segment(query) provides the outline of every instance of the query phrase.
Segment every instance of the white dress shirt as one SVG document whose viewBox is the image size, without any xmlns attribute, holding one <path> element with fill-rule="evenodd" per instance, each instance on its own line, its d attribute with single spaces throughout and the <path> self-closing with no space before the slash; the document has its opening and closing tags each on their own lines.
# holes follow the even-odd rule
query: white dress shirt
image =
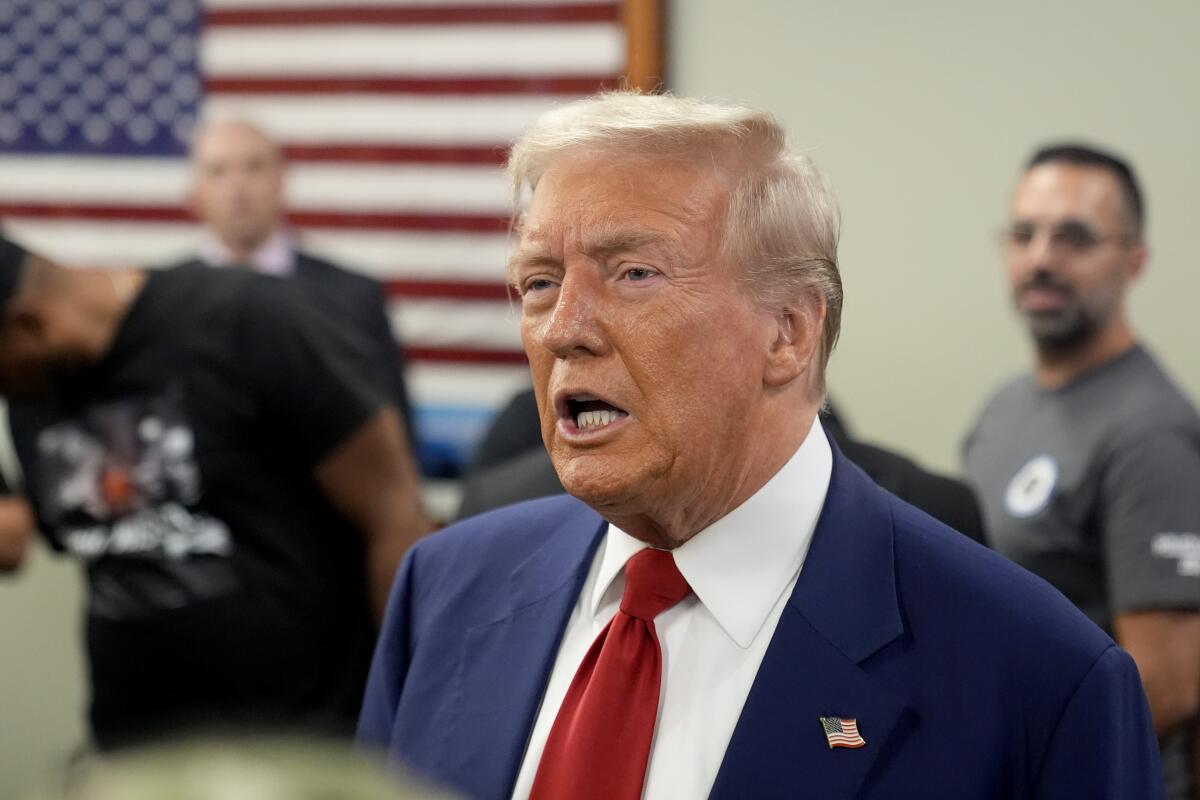
<svg viewBox="0 0 1200 800">
<path fill-rule="evenodd" d="M 664 657 L 660 701 L 643 794 L 648 800 L 707 797 L 765 653 L 803 564 L 827 492 L 832 466 L 832 452 L 819 422 L 815 421 L 804 442 L 787 463 L 750 499 L 673 551 L 677 566 L 695 593 L 657 617 L 655 624 Z M 610 524 L 569 619 L 515 785 L 513 797 L 522 800 L 529 796 L 544 746 L 566 692 L 587 650 L 618 609 L 625 582 L 624 567 L 629 558 L 647 545 Z M 596 758 L 621 758 L 621 754 L 596 753 Z"/>
<path fill-rule="evenodd" d="M 247 266 L 260 273 L 281 277 L 289 277 L 296 269 L 296 257 L 292 239 L 284 229 L 276 229 L 251 255 L 247 260 L 236 259 L 230 249 L 216 237 L 210 236 L 202 242 L 200 250 L 201 258 L 211 266 Z"/>
</svg>

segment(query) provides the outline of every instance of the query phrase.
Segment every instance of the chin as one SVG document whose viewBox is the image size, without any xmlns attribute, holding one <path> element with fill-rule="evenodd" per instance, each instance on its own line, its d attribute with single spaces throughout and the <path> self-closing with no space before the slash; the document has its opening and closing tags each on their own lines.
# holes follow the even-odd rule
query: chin
<svg viewBox="0 0 1200 800">
<path fill-rule="evenodd" d="M 622 462 L 612 463 L 613 459 L 594 454 L 573 454 L 565 457 L 557 456 L 552 459 L 559 478 L 568 493 L 595 508 L 604 508 L 624 506 L 633 498 L 634 488 L 642 483 L 638 470 L 631 469 Z"/>
</svg>

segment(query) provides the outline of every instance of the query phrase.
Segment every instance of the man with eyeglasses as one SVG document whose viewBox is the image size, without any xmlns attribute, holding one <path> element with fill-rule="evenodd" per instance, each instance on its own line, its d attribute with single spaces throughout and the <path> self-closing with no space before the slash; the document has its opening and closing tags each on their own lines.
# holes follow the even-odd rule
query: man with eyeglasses
<svg viewBox="0 0 1200 800">
<path fill-rule="evenodd" d="M 992 546 L 1050 582 L 1116 638 L 1137 662 L 1161 741 L 1169 797 L 1191 797 L 1190 743 L 1200 702 L 1200 417 L 1138 340 L 1128 320 L 1126 296 L 1147 262 L 1142 198 L 1132 169 L 1120 158 L 1089 147 L 1064 143 L 1039 150 L 1030 160 L 1012 201 L 1012 222 L 1004 234 L 1006 273 L 1015 306 L 1031 334 L 1035 351 L 1034 371 L 1005 384 L 988 402 L 965 441 L 965 469 L 981 500 Z"/>
</svg>

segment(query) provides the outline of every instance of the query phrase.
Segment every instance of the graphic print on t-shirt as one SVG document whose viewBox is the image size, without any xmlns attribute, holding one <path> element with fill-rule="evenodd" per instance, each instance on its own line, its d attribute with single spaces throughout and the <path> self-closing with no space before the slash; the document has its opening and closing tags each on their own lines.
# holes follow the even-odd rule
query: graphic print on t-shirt
<svg viewBox="0 0 1200 800">
<path fill-rule="evenodd" d="M 170 390 L 155 396 L 129 398 L 86 408 L 80 415 L 44 429 L 37 438 L 37 497 L 41 520 L 56 541 L 87 564 L 93 585 L 92 612 L 121 617 L 181 606 L 190 600 L 226 594 L 236 586 L 228 560 L 234 544 L 226 523 L 197 508 L 204 489 L 195 456 L 193 435 L 179 391 Z"/>
<path fill-rule="evenodd" d="M 1005 494 L 1005 507 L 1012 516 L 1019 518 L 1026 518 L 1036 515 L 1049 503 L 1057 481 L 1059 471 L 1057 463 L 1051 456 L 1043 454 L 1030 459 L 1014 476 L 1007 487 Z"/>
</svg>

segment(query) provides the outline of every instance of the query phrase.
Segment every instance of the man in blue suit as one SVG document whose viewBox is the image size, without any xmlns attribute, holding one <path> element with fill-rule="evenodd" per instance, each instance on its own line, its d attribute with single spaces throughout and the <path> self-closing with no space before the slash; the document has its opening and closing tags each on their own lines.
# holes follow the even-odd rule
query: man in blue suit
<svg viewBox="0 0 1200 800">
<path fill-rule="evenodd" d="M 533 189 L 507 275 L 521 298 L 522 333 L 533 376 L 546 446 L 569 496 L 535 501 L 464 521 L 416 545 L 401 567 L 374 660 L 359 726 L 360 741 L 386 749 L 392 759 L 478 798 L 872 797 L 881 798 L 1150 798 L 1162 795 L 1155 741 L 1138 675 L 1129 657 L 1049 586 L 886 493 L 831 447 L 818 421 L 827 361 L 840 328 L 841 286 L 836 257 L 837 213 L 829 188 L 807 159 L 788 153 L 779 123 L 760 111 L 675 98 L 615 93 L 574 103 L 543 115 L 514 149 L 508 165 L 516 190 Z"/>
</svg>

